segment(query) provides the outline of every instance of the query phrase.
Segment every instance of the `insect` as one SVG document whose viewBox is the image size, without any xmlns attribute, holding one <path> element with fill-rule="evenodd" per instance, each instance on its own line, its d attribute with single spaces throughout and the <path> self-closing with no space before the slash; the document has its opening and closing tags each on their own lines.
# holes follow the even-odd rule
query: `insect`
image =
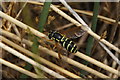
<svg viewBox="0 0 120 80">
<path fill-rule="evenodd" d="M 72 53 L 76 53 L 77 51 L 77 47 L 75 43 L 71 40 L 70 39 L 65 37 L 61 34 L 55 30 L 54 30 L 50 31 L 50 33 L 48 35 L 49 39 L 55 40 L 55 41 L 59 43 L 68 51 Z"/>
</svg>

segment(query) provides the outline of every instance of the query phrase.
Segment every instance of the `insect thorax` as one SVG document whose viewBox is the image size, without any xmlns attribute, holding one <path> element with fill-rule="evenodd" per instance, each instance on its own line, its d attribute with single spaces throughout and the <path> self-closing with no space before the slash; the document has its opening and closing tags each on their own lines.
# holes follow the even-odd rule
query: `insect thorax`
<svg viewBox="0 0 120 80">
<path fill-rule="evenodd" d="M 60 40 L 61 40 L 63 36 L 59 33 L 56 31 L 49 33 L 48 37 L 51 39 L 57 41 L 55 42 L 60 42 Z"/>
</svg>

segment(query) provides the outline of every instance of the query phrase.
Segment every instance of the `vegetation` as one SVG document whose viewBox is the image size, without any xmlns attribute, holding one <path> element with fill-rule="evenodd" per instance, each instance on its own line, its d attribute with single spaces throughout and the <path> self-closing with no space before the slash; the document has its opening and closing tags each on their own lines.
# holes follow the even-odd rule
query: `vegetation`
<svg viewBox="0 0 120 80">
<path fill-rule="evenodd" d="M 55 78 L 65 78 L 69 79 L 74 78 L 93 78 L 97 80 L 97 78 L 116 78 L 116 79 L 120 76 L 119 72 L 120 68 L 119 62 L 120 44 L 120 4 L 117 2 L 111 3 L 113 2 L 107 2 L 99 3 L 99 6 L 100 7 L 95 7 L 94 3 L 84 2 L 72 2 L 68 3 L 74 11 L 78 13 L 82 20 L 86 22 L 89 27 L 91 26 L 94 27 L 93 31 L 86 29 L 84 24 L 77 21 L 74 15 L 72 15 L 66 7 L 64 7 L 62 3 L 48 3 L 44 4 L 39 2 L 31 1 L 26 2 L 1 2 L 0 21 L 0 38 L 1 40 L 0 45 L 1 49 L 0 51 L 2 56 L 0 59 L 0 63 L 3 64 L 2 71 L 2 78 L 13 78 L 17 79 L 24 78 L 50 78 L 48 79 Z M 77 45 L 78 49 L 78 53 L 70 53 L 58 43 L 49 39 L 48 38 L 48 33 L 52 30 L 57 30 L 66 37 L 72 40 Z M 59 58 L 58 54 L 61 54 L 62 59 Z M 108 52 L 103 48 L 106 47 L 108 48 Z M 89 41 L 89 35 L 92 37 Z M 101 44 L 107 45 L 103 47 Z M 85 61 L 90 62 L 85 64 Z"/>
</svg>

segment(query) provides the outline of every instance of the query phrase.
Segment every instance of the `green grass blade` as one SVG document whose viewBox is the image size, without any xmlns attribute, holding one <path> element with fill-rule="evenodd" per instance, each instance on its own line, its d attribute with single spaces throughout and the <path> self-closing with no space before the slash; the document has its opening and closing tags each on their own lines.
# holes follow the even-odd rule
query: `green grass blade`
<svg viewBox="0 0 120 80">
<path fill-rule="evenodd" d="M 94 5 L 93 15 L 92 20 L 92 25 L 91 29 L 95 32 L 96 31 L 97 19 L 99 8 L 99 2 L 95 2 Z M 89 36 L 87 41 L 88 43 L 87 44 L 86 51 L 86 55 L 91 56 L 91 53 L 94 42 L 94 38 L 91 36 Z M 87 65 L 90 64 L 86 61 L 84 61 L 83 64 Z M 86 72 L 85 71 L 81 71 L 82 74 L 86 74 Z"/>
<path fill-rule="evenodd" d="M 43 9 L 40 16 L 40 21 L 38 27 L 39 25 L 39 31 L 42 32 L 44 28 L 46 22 L 49 12 L 50 7 L 52 0 L 46 0 L 46 2 L 44 4 Z M 47 2 L 48 1 L 50 2 Z"/>
<path fill-rule="evenodd" d="M 31 64 L 27 63 L 24 68 L 24 69 L 31 70 L 32 66 Z M 21 78 L 19 80 L 24 78 L 25 79 L 29 78 L 30 77 L 24 74 L 21 74 L 19 78 Z"/>
<path fill-rule="evenodd" d="M 39 30 L 40 32 L 43 32 L 44 26 L 45 26 L 49 12 L 50 4 L 51 4 L 51 2 L 48 2 L 48 0 L 46 0 L 46 2 L 44 3 L 43 9 L 40 16 L 40 20 L 38 26 L 39 26 Z M 38 54 L 38 45 L 40 44 L 38 43 L 37 37 L 36 37 L 33 39 L 32 51 L 33 53 Z M 41 78 L 45 78 L 45 77 L 42 71 L 36 67 L 34 67 L 35 71 Z M 50 0 L 49 0 L 50 1 Z M 52 1 L 52 0 L 51 0 Z"/>
<path fill-rule="evenodd" d="M 95 2 L 94 7 L 93 16 L 92 21 L 92 25 L 91 29 L 95 32 L 96 31 L 97 19 L 99 8 L 99 2 Z M 86 49 L 86 55 L 90 56 L 91 51 L 93 46 L 94 40 L 95 39 L 91 36 L 89 36 L 88 39 L 88 41 Z"/>
</svg>

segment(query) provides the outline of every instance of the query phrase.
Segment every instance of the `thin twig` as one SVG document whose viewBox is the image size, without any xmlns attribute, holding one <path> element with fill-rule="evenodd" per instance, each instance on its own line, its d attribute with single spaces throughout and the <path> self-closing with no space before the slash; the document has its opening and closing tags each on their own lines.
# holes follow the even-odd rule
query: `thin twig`
<svg viewBox="0 0 120 80">
<path fill-rule="evenodd" d="M 113 54 L 107 47 L 100 42 L 99 43 L 105 50 L 113 59 L 114 61 L 120 65 L 120 62 L 118 58 L 114 55 Z"/>
<path fill-rule="evenodd" d="M 19 31 L 16 26 L 17 25 L 12 24 L 13 28 L 17 35 L 21 37 L 21 35 Z M 27 1 L 26 1 L 19 12 L 18 13 L 15 18 L 16 19 L 17 19 L 23 10 L 27 3 Z"/>
</svg>

